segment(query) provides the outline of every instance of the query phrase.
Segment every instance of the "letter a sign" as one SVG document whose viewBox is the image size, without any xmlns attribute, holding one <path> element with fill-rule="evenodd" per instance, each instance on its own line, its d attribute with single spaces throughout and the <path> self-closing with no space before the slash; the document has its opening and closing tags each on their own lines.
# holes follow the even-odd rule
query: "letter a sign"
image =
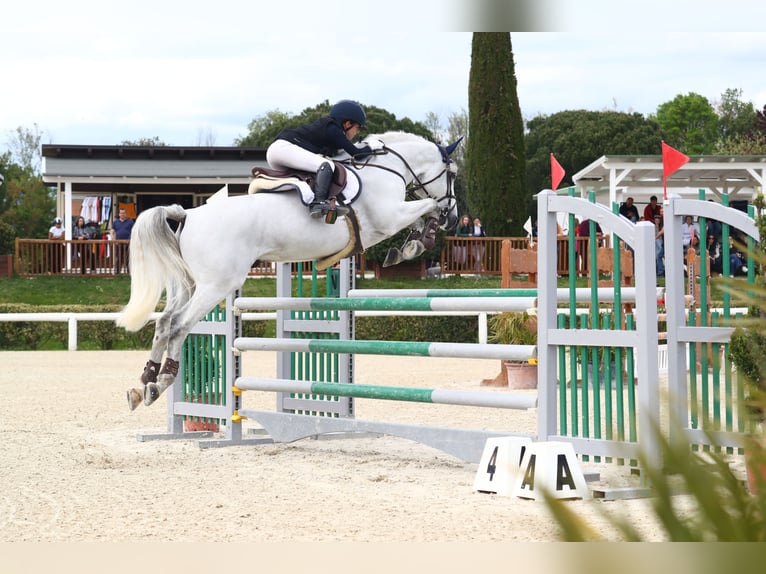
<svg viewBox="0 0 766 574">
<path fill-rule="evenodd" d="M 587 487 L 583 473 L 571 443 L 560 441 L 530 443 L 527 447 L 520 468 L 513 494 L 519 498 L 543 499 L 543 492 L 548 492 L 552 497 L 562 499 L 591 498 L 591 494 Z"/>
</svg>

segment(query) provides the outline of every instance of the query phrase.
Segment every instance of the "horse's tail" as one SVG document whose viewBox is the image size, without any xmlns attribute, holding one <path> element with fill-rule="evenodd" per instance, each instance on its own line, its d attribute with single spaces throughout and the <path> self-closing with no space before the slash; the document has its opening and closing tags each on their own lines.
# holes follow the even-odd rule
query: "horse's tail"
<svg viewBox="0 0 766 574">
<path fill-rule="evenodd" d="M 131 278 L 131 293 L 129 302 L 123 309 L 116 324 L 130 331 L 139 330 L 147 321 L 150 315 L 155 309 L 165 287 L 172 285 L 177 289 L 186 289 L 191 292 L 194 283 L 190 269 L 182 257 L 177 236 L 168 225 L 167 219 L 183 222 L 186 216 L 185 210 L 179 205 L 153 207 L 140 214 L 132 230 L 129 247 L 130 255 L 129 262 Z"/>
</svg>

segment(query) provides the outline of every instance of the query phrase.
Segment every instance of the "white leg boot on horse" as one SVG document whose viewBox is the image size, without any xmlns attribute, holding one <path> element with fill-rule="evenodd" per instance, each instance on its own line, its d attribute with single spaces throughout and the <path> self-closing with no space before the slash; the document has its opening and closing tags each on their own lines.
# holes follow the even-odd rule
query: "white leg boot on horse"
<svg viewBox="0 0 766 574">
<path fill-rule="evenodd" d="M 426 250 L 434 247 L 438 225 L 438 219 L 431 217 L 423 224 L 421 220 L 413 229 L 400 249 L 390 248 L 382 265 L 384 267 L 392 266 L 402 262 L 411 260 L 420 255 Z"/>
</svg>

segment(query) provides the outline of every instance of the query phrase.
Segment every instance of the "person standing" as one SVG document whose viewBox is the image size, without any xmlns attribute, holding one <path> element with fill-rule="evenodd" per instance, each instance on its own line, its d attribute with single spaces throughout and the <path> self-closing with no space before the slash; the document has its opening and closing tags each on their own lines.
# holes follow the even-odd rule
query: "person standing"
<svg viewBox="0 0 766 574">
<path fill-rule="evenodd" d="M 621 205 L 619 209 L 619 213 L 634 223 L 637 223 L 639 219 L 639 215 L 638 210 L 634 203 L 634 197 L 628 197 L 625 202 Z"/>
<path fill-rule="evenodd" d="M 690 215 L 685 216 L 685 217 L 681 227 L 682 233 L 682 239 L 683 253 L 685 257 L 689 247 L 697 248 L 699 243 L 699 229 L 697 224 L 693 221 L 693 217 Z"/>
<path fill-rule="evenodd" d="M 90 228 L 86 226 L 84 217 L 79 216 L 72 231 L 72 239 L 80 241 L 91 239 L 91 233 Z M 89 246 L 78 243 L 74 245 L 74 252 L 72 258 L 74 263 L 79 261 L 81 272 L 84 276 L 86 267 L 86 253 L 88 252 Z"/>
<path fill-rule="evenodd" d="M 656 270 L 656 277 L 664 277 L 665 273 L 664 260 L 664 231 L 663 220 L 661 216 L 658 215 L 654 217 L 655 231 L 655 248 Z"/>
<path fill-rule="evenodd" d="M 463 271 L 466 265 L 467 245 L 467 241 L 463 240 L 457 240 L 454 249 L 455 257 L 455 261 L 458 271 Z M 459 238 L 466 238 L 472 236 L 473 228 L 469 215 L 463 215 L 455 231 L 455 236 Z"/>
<path fill-rule="evenodd" d="M 49 246 L 49 263 L 51 271 L 56 273 L 60 273 L 63 267 L 65 252 L 64 241 L 66 232 L 61 218 L 57 216 L 54 220 L 54 225 L 49 229 L 48 236 L 48 240 L 55 242 Z"/>
<path fill-rule="evenodd" d="M 484 256 L 484 244 L 479 240 L 473 241 L 472 250 L 472 254 L 474 261 L 476 273 L 481 273 L 483 254 Z M 473 229 L 471 235 L 476 238 L 482 238 L 487 236 L 485 227 L 482 224 L 480 218 L 476 217 L 473 220 Z"/>
<path fill-rule="evenodd" d="M 116 240 L 129 241 L 134 223 L 134 219 L 128 218 L 125 208 L 120 207 L 118 213 L 118 219 L 113 220 L 111 231 L 111 239 Z M 127 274 L 129 271 L 129 255 L 128 244 L 115 244 L 113 248 L 115 260 L 115 274 L 121 274 L 123 265 Z"/>
<path fill-rule="evenodd" d="M 654 195 L 650 197 L 650 203 L 645 207 L 644 212 L 644 221 L 653 222 L 656 215 L 662 216 L 662 207 L 658 203 L 658 197 Z"/>
</svg>

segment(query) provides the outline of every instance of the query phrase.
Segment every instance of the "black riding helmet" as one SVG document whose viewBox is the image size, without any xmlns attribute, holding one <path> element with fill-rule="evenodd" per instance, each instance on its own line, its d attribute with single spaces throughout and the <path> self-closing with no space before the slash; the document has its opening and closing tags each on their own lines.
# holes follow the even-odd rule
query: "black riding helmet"
<svg viewBox="0 0 766 574">
<path fill-rule="evenodd" d="M 366 123 L 366 115 L 364 110 L 358 102 L 351 100 L 340 100 L 331 107 L 329 114 L 332 117 L 342 125 L 344 121 L 349 120 L 357 124 L 361 127 L 364 127 Z"/>
</svg>

